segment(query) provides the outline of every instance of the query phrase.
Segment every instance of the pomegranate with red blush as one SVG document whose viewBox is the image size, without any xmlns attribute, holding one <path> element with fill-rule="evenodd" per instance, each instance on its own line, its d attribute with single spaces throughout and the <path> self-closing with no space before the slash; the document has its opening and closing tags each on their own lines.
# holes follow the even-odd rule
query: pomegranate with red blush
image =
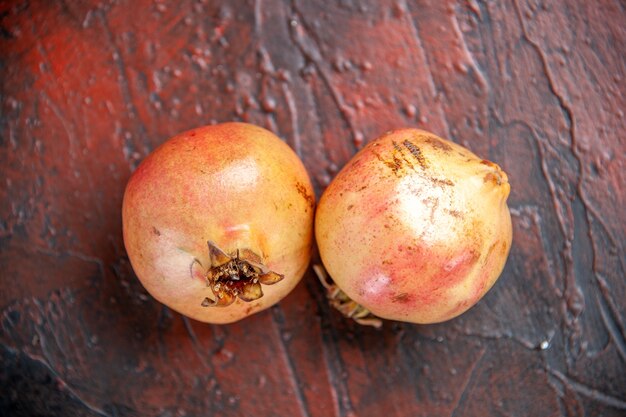
<svg viewBox="0 0 626 417">
<path fill-rule="evenodd" d="M 318 205 L 315 222 L 317 243 L 322 261 L 334 283 L 326 283 L 331 301 L 344 314 L 369 324 L 379 324 L 375 317 L 417 323 L 432 323 L 445 321 L 461 314 L 477 303 L 494 284 L 504 267 L 512 241 L 511 219 L 506 201 L 510 191 L 507 175 L 496 164 L 480 158 L 462 146 L 418 129 L 400 129 L 389 132 L 370 143 L 353 158 L 336 177 L 323 194 Z"/>
<path fill-rule="evenodd" d="M 304 274 L 310 260 L 315 199 L 309 176 L 299 158 L 288 146 L 272 133 L 259 127 L 242 123 L 226 123 L 194 129 L 180 134 L 163 143 L 141 163 L 128 182 L 123 201 L 123 230 L 125 246 L 133 268 L 141 282 L 151 295 L 174 310 L 197 320 L 212 323 L 230 323 L 267 308 L 278 302 L 294 288 Z"/>
</svg>

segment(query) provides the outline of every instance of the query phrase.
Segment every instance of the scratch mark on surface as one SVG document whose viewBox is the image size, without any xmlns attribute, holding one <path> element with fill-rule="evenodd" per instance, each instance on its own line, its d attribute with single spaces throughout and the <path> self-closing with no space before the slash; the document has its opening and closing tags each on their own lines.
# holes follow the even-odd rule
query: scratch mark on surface
<svg viewBox="0 0 626 417">
<path fill-rule="evenodd" d="M 451 412 L 450 416 L 454 417 L 457 412 L 458 412 L 460 407 L 465 403 L 471 383 L 474 379 L 476 373 L 479 368 L 480 370 L 480 364 L 486 352 L 486 348 L 482 348 L 478 357 L 471 366 L 469 374 L 465 381 L 463 383 L 458 399 Z"/>
<path fill-rule="evenodd" d="M 57 117 L 66 133 L 68 139 L 69 145 L 69 159 L 72 165 L 76 158 L 76 150 L 78 141 L 71 122 L 70 124 L 61 110 L 47 94 L 43 90 L 39 93 L 44 100 L 46 105 L 50 108 Z"/>
<path fill-rule="evenodd" d="M 301 13 L 292 1 L 292 9 L 294 14 L 297 18 L 296 25 L 291 27 L 291 34 L 293 41 L 305 58 L 311 61 L 317 70 L 324 85 L 329 92 L 334 104 L 348 127 L 353 137 L 352 143 L 358 139 L 357 130 L 352 119 L 348 113 L 342 96 L 332 84 L 328 70 L 325 66 L 320 49 L 319 42 L 313 35 L 310 35 L 310 30 L 307 26 Z"/>
<path fill-rule="evenodd" d="M 201 352 L 200 344 L 188 318 L 181 315 L 182 320 L 187 333 L 190 339 L 193 350 L 196 355 L 204 367 L 212 371 L 212 367 L 207 361 L 205 357 Z"/>
<path fill-rule="evenodd" d="M 626 361 L 626 339 L 624 336 L 624 326 L 621 322 L 619 313 L 616 311 L 615 304 L 611 296 L 607 281 L 600 275 L 596 273 L 596 279 L 600 288 L 600 294 L 596 296 L 597 303 L 601 316 L 609 335 L 614 342 L 621 357 Z"/>
<path fill-rule="evenodd" d="M 325 365 L 326 373 L 328 376 L 328 384 L 333 400 L 335 415 L 340 417 L 346 415 L 355 416 L 354 408 L 349 395 L 348 389 L 342 375 L 345 373 L 345 365 L 342 359 L 339 351 L 337 329 L 329 322 L 332 313 L 326 297 L 319 285 L 314 285 L 309 281 L 306 282 L 308 291 L 315 300 L 321 315 L 322 352 Z"/>
<path fill-rule="evenodd" d="M 438 90 L 433 73 L 420 36 L 418 27 L 412 17 L 412 13 L 408 13 L 407 16 L 409 27 L 418 48 L 424 58 L 425 66 L 428 70 L 428 82 L 432 96 L 435 101 L 438 94 Z M 446 133 L 446 137 L 452 138 L 451 130 L 446 115 L 439 103 L 436 107 L 439 113 L 439 117 L 444 125 Z M 403 7 L 410 12 L 410 8 L 405 0 L 403 0 Z"/>
<path fill-rule="evenodd" d="M 302 143 L 299 131 L 298 122 L 298 112 L 296 104 L 293 95 L 290 90 L 286 83 L 282 83 L 282 86 L 281 86 L 287 107 L 290 117 L 292 127 L 293 137 L 293 148 L 298 156 L 303 157 L 302 150 Z"/>
<path fill-rule="evenodd" d="M 127 72 L 120 48 L 116 44 L 113 34 L 110 28 L 106 17 L 103 11 L 98 11 L 97 14 L 104 29 L 107 39 L 113 52 L 113 59 L 118 71 L 120 78 L 120 87 L 123 99 L 131 119 L 138 121 L 137 126 L 144 144 L 144 152 L 148 152 L 151 147 L 147 140 L 147 132 L 145 127 L 139 116 L 137 108 L 134 103 Z M 132 158 L 135 148 L 132 140 L 125 138 L 125 146 L 129 151 L 125 153 L 125 157 L 132 171 L 135 168 L 138 162 Z"/>
<path fill-rule="evenodd" d="M 471 337 L 475 337 L 481 339 L 498 341 L 503 340 L 509 340 L 518 344 L 528 350 L 536 351 L 543 341 L 552 339 L 550 335 L 554 335 L 556 332 L 555 328 L 547 331 L 547 335 L 540 338 L 540 341 L 536 343 L 529 341 L 511 334 L 508 332 L 488 334 L 484 333 L 470 332 L 466 332 L 460 331 L 459 333 L 465 336 Z"/>
<path fill-rule="evenodd" d="M 279 306 L 275 306 L 271 310 L 275 332 L 281 354 L 283 358 L 289 378 L 292 383 L 294 389 L 295 395 L 300 412 L 303 417 L 310 417 L 307 401 L 302 391 L 298 375 L 295 369 L 294 363 L 287 349 L 282 333 L 282 324 L 284 321 L 283 313 Z"/>
<path fill-rule="evenodd" d="M 487 93 L 488 96 L 490 88 L 486 78 L 483 71 L 474 58 L 473 54 L 470 51 L 465 40 L 465 36 L 460 28 L 458 20 L 456 13 L 454 12 L 452 22 L 452 27 L 457 39 L 459 39 L 461 48 L 466 57 L 477 75 L 479 84 Z"/>
<path fill-rule="evenodd" d="M 548 372 L 555 377 L 565 385 L 574 391 L 592 400 L 613 408 L 621 410 L 626 410 L 626 401 L 612 396 L 574 380 L 558 371 L 553 369 L 547 368 Z"/>
</svg>

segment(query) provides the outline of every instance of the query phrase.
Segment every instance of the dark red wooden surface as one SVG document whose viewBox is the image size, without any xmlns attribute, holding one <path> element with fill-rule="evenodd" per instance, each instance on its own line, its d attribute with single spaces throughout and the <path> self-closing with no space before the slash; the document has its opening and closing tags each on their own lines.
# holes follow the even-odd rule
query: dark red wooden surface
<svg viewBox="0 0 626 417">
<path fill-rule="evenodd" d="M 0 182 L 0 415 L 127 416 L 615 416 L 626 415 L 626 283 L 624 277 L 625 134 L 626 10 L 621 0 L 305 1 L 37 1 L 0 2 L 1 95 Z M 340 168 L 364 142 L 391 128 L 416 125 L 452 139 L 501 164 L 512 182 L 513 249 L 502 278 L 479 305 L 452 322 L 428 326 L 388 323 L 379 331 L 346 321 L 328 307 L 321 287 L 310 272 L 280 305 L 237 324 L 213 327 L 186 319 L 155 302 L 135 279 L 122 243 L 120 209 L 124 185 L 138 161 L 169 136 L 197 125 L 243 119 L 272 129 L 298 152 L 311 174 L 318 195 Z"/>
</svg>

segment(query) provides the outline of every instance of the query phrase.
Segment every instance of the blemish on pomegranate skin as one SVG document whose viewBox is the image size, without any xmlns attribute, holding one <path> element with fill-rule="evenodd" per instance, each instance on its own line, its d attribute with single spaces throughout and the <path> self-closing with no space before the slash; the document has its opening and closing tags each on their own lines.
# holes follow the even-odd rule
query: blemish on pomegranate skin
<svg viewBox="0 0 626 417">
<path fill-rule="evenodd" d="M 304 184 L 298 182 L 296 185 L 297 192 L 303 197 L 308 204 L 311 209 L 313 209 L 315 205 L 315 201 L 314 197 L 310 194 L 309 194 L 307 189 Z"/>
<path fill-rule="evenodd" d="M 393 158 L 393 162 L 390 162 L 389 165 L 396 176 L 401 177 L 404 175 L 404 174 L 402 162 L 394 153 Z M 413 169 L 412 165 L 409 166 Z"/>
<path fill-rule="evenodd" d="M 432 146 L 432 147 L 436 149 L 441 150 L 447 153 L 451 151 L 452 151 L 452 147 L 449 145 L 438 139 L 434 137 L 427 137 L 424 141 Z"/>
<path fill-rule="evenodd" d="M 464 218 L 463 213 L 457 210 L 455 210 L 445 209 L 446 213 L 447 213 L 456 218 Z"/>
<path fill-rule="evenodd" d="M 454 182 L 448 179 L 442 179 L 434 177 L 429 177 L 428 179 L 436 185 L 441 186 L 453 186 L 455 185 Z"/>
<path fill-rule="evenodd" d="M 161 232 L 155 227 L 153 225 L 152 229 L 152 233 L 157 236 L 161 236 Z"/>
<path fill-rule="evenodd" d="M 418 162 L 420 166 L 422 169 L 426 169 L 428 166 L 427 160 L 425 158 L 420 148 L 409 140 L 405 140 L 404 139 L 403 144 L 415 158 Z"/>
<path fill-rule="evenodd" d="M 391 302 L 396 303 L 406 304 L 412 301 L 412 300 L 411 296 L 407 293 L 399 293 L 397 294 L 396 294 L 391 297 Z"/>
<path fill-rule="evenodd" d="M 493 255 L 498 244 L 498 242 L 496 242 L 490 246 L 483 262 L 483 265 L 487 266 L 488 265 L 492 263 L 492 261 Z"/>
<path fill-rule="evenodd" d="M 502 180 L 500 175 L 496 172 L 488 172 L 483 178 L 483 182 L 486 183 L 491 182 L 497 185 L 501 185 L 502 184 Z"/>
<path fill-rule="evenodd" d="M 380 154 L 376 152 L 371 153 L 381 162 L 390 169 L 395 176 L 399 178 L 406 175 L 406 170 L 409 169 L 415 171 L 415 167 L 412 163 L 403 152 L 403 148 L 396 142 L 392 141 L 393 148 L 391 158 L 387 159 L 383 158 Z"/>
<path fill-rule="evenodd" d="M 506 254 L 508 251 L 508 244 L 505 242 L 501 242 L 501 255 L 506 255 Z"/>
</svg>

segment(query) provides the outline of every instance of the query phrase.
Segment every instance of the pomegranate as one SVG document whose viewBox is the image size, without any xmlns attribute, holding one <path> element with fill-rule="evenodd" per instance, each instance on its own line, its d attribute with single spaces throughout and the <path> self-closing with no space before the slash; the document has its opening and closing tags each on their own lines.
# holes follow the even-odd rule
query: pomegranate
<svg viewBox="0 0 626 417">
<path fill-rule="evenodd" d="M 492 287 L 505 265 L 512 239 L 511 219 L 506 202 L 510 189 L 507 176 L 498 165 L 480 158 L 465 148 L 427 132 L 415 129 L 400 129 L 389 132 L 370 143 L 351 160 L 332 182 L 321 197 L 316 214 L 316 237 L 322 261 L 334 283 L 325 282 L 332 304 L 345 314 L 367 324 L 379 324 L 375 317 L 417 323 L 432 323 L 448 320 L 468 310 Z"/>
<path fill-rule="evenodd" d="M 294 152 L 274 134 L 257 126 L 241 123 L 227 123 L 187 131 L 168 140 L 148 156 L 132 175 L 127 185 L 123 202 L 123 231 L 125 245 L 134 271 L 148 292 L 158 300 L 182 314 L 201 321 L 213 323 L 233 322 L 272 306 L 289 293 L 301 279 L 310 260 L 315 199 L 310 180 L 304 166 Z"/>
</svg>

